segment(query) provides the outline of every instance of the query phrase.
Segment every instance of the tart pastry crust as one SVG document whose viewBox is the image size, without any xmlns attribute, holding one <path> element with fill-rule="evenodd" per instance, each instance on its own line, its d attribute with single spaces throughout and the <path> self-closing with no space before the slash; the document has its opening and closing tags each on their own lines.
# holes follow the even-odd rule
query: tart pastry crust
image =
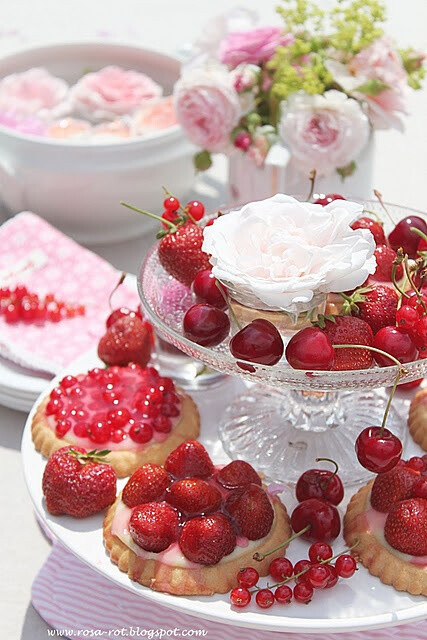
<svg viewBox="0 0 427 640">
<path fill-rule="evenodd" d="M 236 573 L 243 567 L 255 565 L 252 557 L 255 552 L 264 553 L 279 545 L 291 535 L 290 521 L 286 509 L 277 496 L 271 496 L 275 517 L 272 527 L 268 535 L 260 542 L 259 546 L 251 546 L 249 551 L 242 548 L 242 553 L 230 559 L 226 556 L 216 565 L 207 566 L 201 565 L 197 568 L 172 566 L 152 558 L 144 558 L 137 555 L 116 536 L 111 533 L 111 528 L 117 504 L 120 499 L 120 495 L 114 504 L 109 508 L 104 521 L 104 537 L 105 545 L 111 559 L 121 571 L 127 573 L 130 579 L 154 590 L 177 595 L 211 595 L 215 593 L 226 593 L 237 585 Z M 284 554 L 284 547 L 260 561 L 255 563 L 256 568 L 261 576 L 267 575 L 269 566 L 272 560 Z"/>
<path fill-rule="evenodd" d="M 385 548 L 371 531 L 367 530 L 366 523 L 363 516 L 368 502 L 373 480 L 357 492 L 351 499 L 344 518 L 344 538 L 349 547 L 359 539 L 359 543 L 352 553 L 369 571 L 373 575 L 379 578 L 384 584 L 391 585 L 398 591 L 405 591 L 413 595 L 422 595 L 427 596 L 427 566 L 418 566 L 405 561 Z"/>
<path fill-rule="evenodd" d="M 409 430 L 413 439 L 417 443 L 427 452 L 427 387 L 417 392 L 411 403 L 408 420 L 408 424 Z"/>
<path fill-rule="evenodd" d="M 197 439 L 200 432 L 200 418 L 196 403 L 181 389 L 177 388 L 181 401 L 181 416 L 166 439 L 161 442 L 150 442 L 139 450 L 115 450 L 106 456 L 105 461 L 111 464 L 120 478 L 131 475 L 136 469 L 147 462 L 159 464 L 163 464 L 170 452 L 185 441 Z M 49 395 L 38 407 L 32 422 L 32 437 L 36 450 L 41 452 L 46 458 L 62 447 L 73 445 L 65 438 L 58 438 L 46 420 L 45 408 L 49 400 Z"/>
</svg>

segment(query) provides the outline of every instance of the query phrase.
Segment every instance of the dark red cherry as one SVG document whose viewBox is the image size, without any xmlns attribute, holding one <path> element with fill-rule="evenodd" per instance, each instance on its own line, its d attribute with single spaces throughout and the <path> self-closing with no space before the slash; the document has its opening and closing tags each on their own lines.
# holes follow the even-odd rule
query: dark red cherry
<svg viewBox="0 0 427 640">
<path fill-rule="evenodd" d="M 396 251 L 400 248 L 411 258 L 416 257 L 418 247 L 420 240 L 420 236 L 416 232 L 411 231 L 411 227 L 417 228 L 425 234 L 427 234 L 427 223 L 423 218 L 411 215 L 398 222 L 393 231 L 389 234 L 388 238 L 390 246 Z"/>
<path fill-rule="evenodd" d="M 336 200 L 347 200 L 342 195 L 334 193 L 330 193 L 330 194 L 323 195 L 323 194 L 318 197 L 314 202 L 314 204 L 319 204 L 323 206 L 325 206 Z"/>
<path fill-rule="evenodd" d="M 314 498 L 323 499 L 337 506 L 342 500 L 344 496 L 344 492 L 343 485 L 340 478 L 330 470 L 320 469 L 309 469 L 303 473 L 297 481 L 296 490 L 297 501 L 301 502 L 309 498 Z"/>
<path fill-rule="evenodd" d="M 226 338 L 230 330 L 230 322 L 228 316 L 221 310 L 211 305 L 205 303 L 201 303 L 191 306 L 184 316 L 183 323 L 183 331 L 186 338 L 202 346 L 212 347 L 218 345 Z"/>
<path fill-rule="evenodd" d="M 310 528 L 300 536 L 311 541 L 319 541 L 328 542 L 336 538 L 339 534 L 341 526 L 339 514 L 335 506 L 325 500 L 314 498 L 309 498 L 296 506 L 291 516 L 291 523 L 293 530 L 297 533 L 310 524 Z"/>
<path fill-rule="evenodd" d="M 357 457 L 361 465 L 365 468 L 374 473 L 380 473 L 388 471 L 394 467 L 398 463 L 401 458 L 402 452 L 402 442 L 391 432 L 385 428 L 381 435 L 381 427 L 377 426 L 372 426 L 364 429 L 357 438 L 355 446 Z"/>
<path fill-rule="evenodd" d="M 417 349 L 410 335 L 398 327 L 387 326 L 380 329 L 375 335 L 373 345 L 374 347 L 392 355 L 402 363 L 407 363 L 416 360 L 418 355 Z M 396 364 L 386 356 L 378 353 L 374 352 L 374 357 L 378 365 L 382 367 L 392 366 Z"/>
<path fill-rule="evenodd" d="M 295 369 L 312 370 L 330 370 L 333 366 L 335 354 L 332 344 L 328 336 L 322 329 L 315 327 L 307 327 L 294 335 L 289 342 L 286 348 L 285 356 L 291 367 Z"/>
<path fill-rule="evenodd" d="M 233 356 L 237 359 L 247 360 L 247 361 L 270 366 L 276 364 L 282 357 L 284 350 L 284 346 L 282 338 L 276 327 L 270 321 L 263 319 L 255 319 L 233 336 L 230 342 L 230 350 Z M 246 368 L 244 364 L 240 363 L 241 368 Z M 250 365 L 247 368 L 251 371 Z"/>
<path fill-rule="evenodd" d="M 227 306 L 226 297 L 227 299 L 227 293 L 224 287 L 220 284 L 218 285 L 222 288 L 223 294 L 217 285 L 217 281 L 210 269 L 205 269 L 198 272 L 195 277 L 192 284 L 193 292 L 196 298 L 197 302 L 204 302 L 221 309 L 225 309 Z"/>
</svg>

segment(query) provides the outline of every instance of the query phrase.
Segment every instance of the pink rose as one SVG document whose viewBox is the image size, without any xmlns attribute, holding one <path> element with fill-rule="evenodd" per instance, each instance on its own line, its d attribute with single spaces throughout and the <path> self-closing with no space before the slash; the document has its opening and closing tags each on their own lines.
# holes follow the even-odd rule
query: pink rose
<svg viewBox="0 0 427 640">
<path fill-rule="evenodd" d="M 283 142 L 290 149 L 292 161 L 295 167 L 308 175 L 311 169 L 315 169 L 320 177 L 330 175 L 335 169 L 345 167 L 358 156 L 368 140 L 370 132 L 369 121 L 358 102 L 339 91 L 331 90 L 322 94 L 310 95 L 304 92 L 297 92 L 291 95 L 282 107 L 282 114 L 279 126 L 279 132 Z"/>
<path fill-rule="evenodd" d="M 212 152 L 220 152 L 225 150 L 230 143 L 230 136 L 231 132 L 238 122 L 242 113 L 238 95 L 233 85 L 233 80 L 230 74 L 223 67 L 196 67 L 188 70 L 175 85 L 174 92 L 174 102 L 177 118 L 188 137 L 195 145 Z"/>
<path fill-rule="evenodd" d="M 65 81 L 52 75 L 45 68 L 33 68 L 24 72 L 12 74 L 5 77 L 0 81 L 0 110 L 4 112 L 13 112 L 22 116 L 36 116 L 42 119 L 61 116 L 70 111 L 67 99 L 68 86 Z"/>
<path fill-rule="evenodd" d="M 14 111 L 0 111 L 0 125 L 26 135 L 43 136 L 46 134 L 46 126 L 45 122 L 34 116 L 30 115 L 25 115 L 19 114 Z"/>
<path fill-rule="evenodd" d="M 142 135 L 146 133 L 171 127 L 178 123 L 173 104 L 173 96 L 168 96 L 158 100 L 154 100 L 149 102 L 138 111 L 134 115 L 132 123 L 133 132 L 137 135 Z"/>
<path fill-rule="evenodd" d="M 74 108 L 84 116 L 95 120 L 114 119 L 118 116 L 131 114 L 140 107 L 148 100 L 161 96 L 162 88 L 145 74 L 131 70 L 126 70 L 117 66 L 108 66 L 97 72 L 87 73 L 71 88 L 71 96 Z"/>
<path fill-rule="evenodd" d="M 279 46 L 287 46 L 293 42 L 293 36 L 290 34 L 283 34 L 279 27 L 268 26 L 245 31 L 231 32 L 226 37 L 221 43 L 219 47 L 219 58 L 221 62 L 233 68 L 242 63 L 258 64 L 270 60 Z"/>
</svg>

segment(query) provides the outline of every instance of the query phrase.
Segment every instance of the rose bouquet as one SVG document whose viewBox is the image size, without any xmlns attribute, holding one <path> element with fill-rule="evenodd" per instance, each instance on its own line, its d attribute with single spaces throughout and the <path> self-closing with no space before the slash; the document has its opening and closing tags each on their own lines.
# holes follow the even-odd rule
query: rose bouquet
<svg viewBox="0 0 427 640">
<path fill-rule="evenodd" d="M 183 67 L 182 76 L 175 86 L 174 97 L 177 117 L 188 136 L 201 150 L 195 157 L 195 166 L 201 170 L 211 166 L 211 153 L 244 153 L 258 166 L 263 166 L 272 148 L 286 149 L 293 167 L 304 175 L 314 168 L 320 176 L 327 176 L 336 171 L 343 176 L 351 175 L 356 166 L 356 159 L 367 144 L 373 128 L 402 127 L 401 115 L 405 113 L 405 100 L 408 88 L 419 89 L 425 72 L 423 66 L 424 54 L 410 49 L 400 50 L 384 32 L 385 9 L 378 0 L 339 0 L 331 10 L 325 12 L 310 0 L 283 0 L 277 10 L 284 20 L 283 28 L 273 26 L 255 27 L 253 15 L 236 10 L 200 44 L 198 55 Z"/>
</svg>

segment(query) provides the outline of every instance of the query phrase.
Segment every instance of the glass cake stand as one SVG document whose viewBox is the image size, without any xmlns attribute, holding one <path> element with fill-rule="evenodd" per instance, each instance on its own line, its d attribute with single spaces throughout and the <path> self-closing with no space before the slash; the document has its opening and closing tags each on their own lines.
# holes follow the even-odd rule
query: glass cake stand
<svg viewBox="0 0 427 640">
<path fill-rule="evenodd" d="M 354 444 L 359 433 L 366 427 L 381 424 L 389 392 L 397 373 L 397 366 L 347 371 L 305 371 L 292 369 L 284 359 L 274 366 L 253 365 L 256 371 L 248 372 L 239 367 L 228 346 L 229 338 L 215 348 L 203 347 L 185 338 L 182 332 L 182 319 L 187 309 L 194 303 L 189 289 L 177 296 L 177 281 L 166 273 L 159 262 L 156 244 L 146 256 L 138 275 L 138 289 L 144 308 L 158 335 L 192 358 L 219 372 L 244 378 L 248 383 L 246 392 L 235 398 L 218 423 L 219 433 L 224 449 L 230 457 L 245 459 L 272 480 L 295 483 L 302 471 L 316 466 L 316 457 L 331 457 L 338 463 L 341 480 L 347 485 L 361 482 L 371 475 L 357 461 Z M 398 402 L 393 402 L 386 426 L 405 443 L 407 432 L 407 411 L 397 409 Z M 409 382 L 427 376 L 427 359 L 405 364 L 408 373 L 401 382 Z M 413 210 L 395 205 L 387 205 L 388 210 L 396 221 L 411 214 L 421 215 Z M 365 208 L 386 218 L 378 202 L 365 201 Z"/>
</svg>

